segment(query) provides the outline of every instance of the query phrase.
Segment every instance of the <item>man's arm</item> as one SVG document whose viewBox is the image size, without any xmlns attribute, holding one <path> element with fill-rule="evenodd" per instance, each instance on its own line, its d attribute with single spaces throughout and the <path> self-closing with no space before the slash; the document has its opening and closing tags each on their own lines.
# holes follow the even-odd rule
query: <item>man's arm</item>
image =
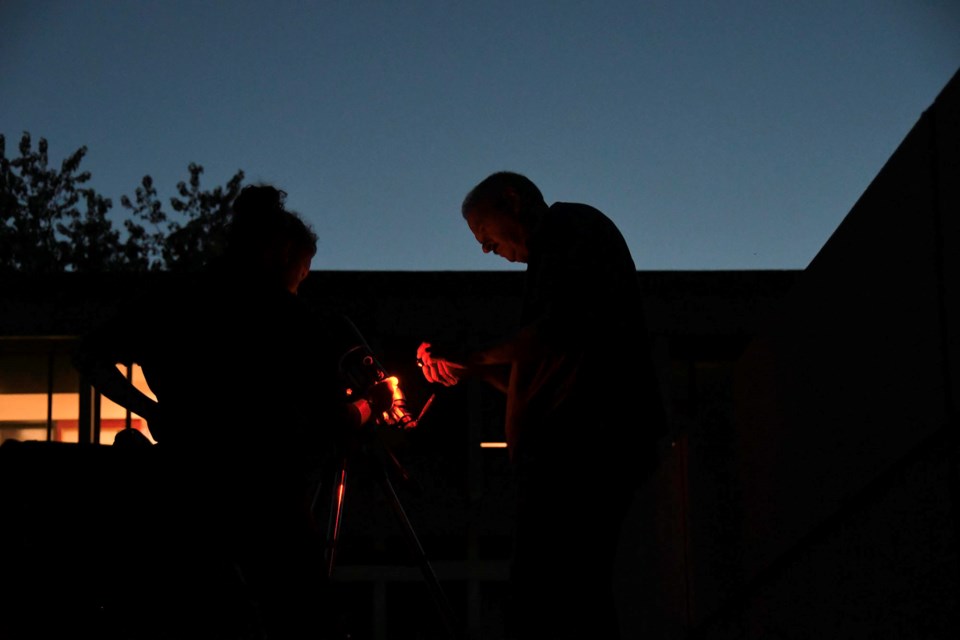
<svg viewBox="0 0 960 640">
<path fill-rule="evenodd" d="M 538 332 L 537 323 L 533 323 L 505 337 L 473 349 L 426 342 L 421 343 L 417 352 L 417 359 L 424 376 L 429 382 L 452 386 L 466 378 L 477 378 L 486 382 L 496 389 L 505 392 L 507 388 L 511 365 L 518 360 L 534 357 L 541 347 Z"/>
</svg>

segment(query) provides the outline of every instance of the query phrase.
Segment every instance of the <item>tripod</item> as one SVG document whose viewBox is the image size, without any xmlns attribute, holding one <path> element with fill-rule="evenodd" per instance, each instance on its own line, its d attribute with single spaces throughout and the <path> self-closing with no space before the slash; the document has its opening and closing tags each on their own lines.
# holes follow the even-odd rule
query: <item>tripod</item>
<svg viewBox="0 0 960 640">
<path fill-rule="evenodd" d="M 362 456 L 373 470 L 374 478 L 388 500 L 392 511 L 404 534 L 411 552 L 418 564 L 447 634 L 451 640 L 458 639 L 462 636 L 456 617 L 410 521 L 401 503 L 391 480 L 391 471 L 405 481 L 411 481 L 410 476 L 393 453 L 374 431 L 361 434 L 339 459 L 331 491 L 325 554 L 327 577 L 332 577 L 337 558 L 337 549 L 343 518 L 348 477 L 356 457 Z M 322 483 L 318 488 L 318 494 L 322 489 Z"/>
</svg>

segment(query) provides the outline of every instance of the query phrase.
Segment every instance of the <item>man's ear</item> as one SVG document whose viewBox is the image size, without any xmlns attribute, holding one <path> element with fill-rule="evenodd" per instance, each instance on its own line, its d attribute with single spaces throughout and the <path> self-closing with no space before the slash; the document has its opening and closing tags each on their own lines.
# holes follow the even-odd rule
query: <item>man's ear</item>
<svg viewBox="0 0 960 640">
<path fill-rule="evenodd" d="M 511 213 L 518 216 L 522 208 L 520 198 L 517 192 L 512 187 L 506 187 L 503 192 L 503 197 L 505 202 L 508 203 Z"/>
<path fill-rule="evenodd" d="M 507 205 L 510 214 L 514 219 L 524 223 L 525 219 L 528 214 L 525 210 L 523 202 L 517 191 L 510 187 L 506 187 L 503 193 L 503 203 Z"/>
<path fill-rule="evenodd" d="M 522 225 L 528 227 L 532 226 L 535 221 L 534 212 L 528 209 L 517 191 L 507 186 L 503 193 L 504 202 L 506 203 L 513 218 L 518 221 Z"/>
</svg>

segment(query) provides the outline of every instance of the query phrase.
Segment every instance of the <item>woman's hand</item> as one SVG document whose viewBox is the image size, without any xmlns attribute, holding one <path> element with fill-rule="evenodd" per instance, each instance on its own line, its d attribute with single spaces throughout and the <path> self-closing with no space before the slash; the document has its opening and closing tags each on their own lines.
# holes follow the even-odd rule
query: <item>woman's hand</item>
<svg viewBox="0 0 960 640">
<path fill-rule="evenodd" d="M 160 442 L 166 430 L 166 421 L 159 403 L 152 401 L 144 407 L 145 414 L 140 414 L 147 422 L 147 428 L 151 436 L 155 442 Z"/>
</svg>

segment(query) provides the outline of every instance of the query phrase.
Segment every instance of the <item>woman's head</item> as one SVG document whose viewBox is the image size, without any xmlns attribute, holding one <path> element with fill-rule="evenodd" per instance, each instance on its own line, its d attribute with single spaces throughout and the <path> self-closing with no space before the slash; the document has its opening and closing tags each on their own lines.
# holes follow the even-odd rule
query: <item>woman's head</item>
<svg viewBox="0 0 960 640">
<path fill-rule="evenodd" d="M 228 255 L 237 266 L 255 271 L 279 283 L 294 293 L 309 272 L 310 263 L 317 250 L 317 236 L 299 215 L 285 208 L 286 193 L 269 185 L 252 185 L 244 188 L 234 201 L 232 218 L 228 232 Z"/>
</svg>

